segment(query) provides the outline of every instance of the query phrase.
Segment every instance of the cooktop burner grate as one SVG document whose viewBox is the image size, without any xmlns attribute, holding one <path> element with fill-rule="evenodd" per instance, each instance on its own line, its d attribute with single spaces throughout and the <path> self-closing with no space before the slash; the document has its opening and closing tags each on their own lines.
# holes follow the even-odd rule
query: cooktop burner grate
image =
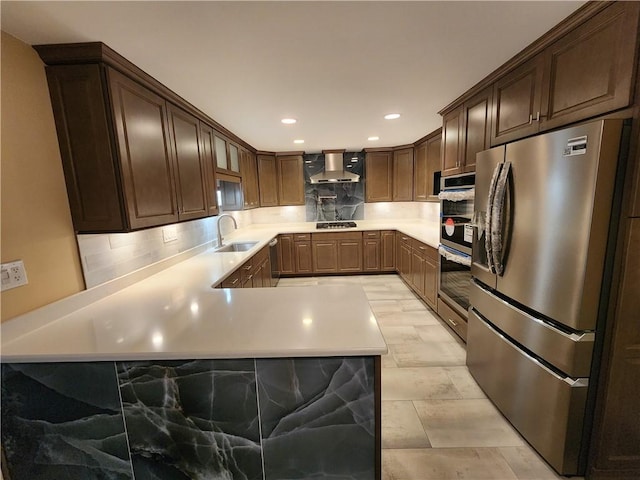
<svg viewBox="0 0 640 480">
<path fill-rule="evenodd" d="M 332 229 L 349 228 L 353 228 L 357 226 L 355 222 L 349 221 L 342 221 L 340 222 L 319 222 L 316 224 L 316 228 L 321 229 Z"/>
</svg>

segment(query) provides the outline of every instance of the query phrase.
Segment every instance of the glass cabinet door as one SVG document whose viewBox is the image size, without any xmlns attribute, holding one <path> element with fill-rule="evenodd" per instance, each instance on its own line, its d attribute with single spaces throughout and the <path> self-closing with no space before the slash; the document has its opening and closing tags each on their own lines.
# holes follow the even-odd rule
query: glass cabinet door
<svg viewBox="0 0 640 480">
<path fill-rule="evenodd" d="M 238 149 L 235 145 L 229 144 L 229 154 L 230 158 L 229 169 L 235 172 L 240 172 L 239 158 Z"/>
<path fill-rule="evenodd" d="M 228 169 L 227 164 L 227 160 L 226 141 L 216 136 L 214 139 L 214 146 L 215 150 L 216 164 L 217 168 L 224 169 Z"/>
</svg>

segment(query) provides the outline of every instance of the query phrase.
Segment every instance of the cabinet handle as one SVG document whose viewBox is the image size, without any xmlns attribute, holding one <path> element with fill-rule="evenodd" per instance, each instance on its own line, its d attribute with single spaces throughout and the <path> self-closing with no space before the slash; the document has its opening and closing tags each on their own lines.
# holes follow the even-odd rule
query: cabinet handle
<svg viewBox="0 0 640 480">
<path fill-rule="evenodd" d="M 247 265 L 243 267 L 244 270 L 249 271 L 252 269 L 252 265 Z"/>
<path fill-rule="evenodd" d="M 536 116 L 535 121 L 539 122 L 540 120 L 540 112 L 538 111 Z"/>
<path fill-rule="evenodd" d="M 532 124 L 533 122 L 533 116 L 531 113 L 529 116 L 529 122 L 527 123 Z"/>
<path fill-rule="evenodd" d="M 231 282 L 231 285 L 235 285 L 239 280 L 239 278 L 237 278 L 232 281 L 234 282 Z"/>
<path fill-rule="evenodd" d="M 419 245 L 419 249 L 422 250 L 426 250 L 426 247 L 420 246 Z"/>
<path fill-rule="evenodd" d="M 247 280 L 251 280 L 253 276 L 253 274 L 250 274 L 247 279 Z"/>
<path fill-rule="evenodd" d="M 453 319 L 449 318 L 447 320 L 452 326 L 457 327 L 458 324 Z"/>
<path fill-rule="evenodd" d="M 407 241 L 409 239 L 406 237 L 401 237 L 401 238 L 403 241 Z"/>
</svg>

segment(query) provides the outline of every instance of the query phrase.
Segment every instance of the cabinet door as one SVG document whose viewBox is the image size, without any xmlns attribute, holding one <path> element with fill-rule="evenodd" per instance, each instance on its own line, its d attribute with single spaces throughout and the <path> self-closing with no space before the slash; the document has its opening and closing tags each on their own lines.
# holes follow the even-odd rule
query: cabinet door
<svg viewBox="0 0 640 480">
<path fill-rule="evenodd" d="M 75 230 L 79 232 L 115 231 L 127 229 L 119 183 L 118 169 L 116 167 L 116 155 L 112 148 L 108 110 L 104 100 L 106 96 L 101 67 L 97 65 L 63 65 L 46 67 L 46 71 L 58 137 L 71 213 Z"/>
<path fill-rule="evenodd" d="M 339 240 L 337 248 L 338 252 L 338 271 L 343 272 L 361 272 L 363 269 L 363 250 L 362 239 L 357 240 Z"/>
<path fill-rule="evenodd" d="M 292 155 L 288 156 L 277 156 L 278 174 L 279 205 L 283 206 L 290 205 L 305 205 L 303 163 L 303 159 L 301 155 Z"/>
<path fill-rule="evenodd" d="M 167 107 L 164 99 L 112 69 L 108 69 L 108 73 L 114 121 L 116 127 L 118 148 L 129 222 L 132 229 L 148 227 L 177 222 L 179 219 L 174 184 L 173 163 L 171 159 Z"/>
<path fill-rule="evenodd" d="M 427 151 L 427 140 L 415 146 L 414 173 L 414 192 L 413 197 L 415 201 L 426 201 L 428 198 L 431 192 L 428 187 L 429 181 L 428 174 Z"/>
<path fill-rule="evenodd" d="M 365 171 L 366 175 L 365 194 L 366 202 L 381 202 L 393 200 L 393 186 L 392 179 L 393 173 L 392 156 L 392 152 L 367 152 L 365 158 Z"/>
<path fill-rule="evenodd" d="M 491 120 L 492 93 L 493 89 L 489 87 L 472 98 L 463 104 L 464 112 L 464 138 L 462 142 L 463 151 L 462 166 L 464 172 L 475 172 L 476 154 L 479 152 L 490 148 Z"/>
<path fill-rule="evenodd" d="M 296 269 L 296 273 L 313 273 L 313 267 L 311 245 L 311 241 L 305 241 L 303 242 L 294 242 L 295 259 Z"/>
<path fill-rule="evenodd" d="M 279 202 L 278 197 L 278 193 L 277 170 L 275 156 L 271 155 L 258 155 L 257 158 L 259 191 L 259 202 L 261 207 L 272 206 L 278 206 Z"/>
<path fill-rule="evenodd" d="M 216 166 L 218 170 L 228 170 L 228 161 L 227 144 L 226 140 L 216 135 L 215 134 L 214 141 L 214 153 L 216 162 Z"/>
<path fill-rule="evenodd" d="M 409 237 L 402 236 L 400 239 L 398 251 L 399 252 L 398 265 L 398 269 L 402 277 L 409 283 L 411 283 L 411 256 L 412 254 L 410 246 L 402 239 Z"/>
<path fill-rule="evenodd" d="M 601 413 L 596 419 L 589 462 L 590 478 L 640 478 L 640 401 L 640 330 L 638 326 L 638 313 L 640 309 L 640 255 L 640 218 L 629 219 L 629 228 L 626 240 L 624 265 L 616 307 L 616 317 L 613 323 L 609 362 L 605 363 L 607 370 L 602 372 L 597 410 Z"/>
<path fill-rule="evenodd" d="M 413 197 L 413 189 L 414 155 L 413 148 L 400 149 L 394 152 L 393 167 L 393 201 L 412 201 Z"/>
<path fill-rule="evenodd" d="M 396 271 L 396 250 L 395 243 L 396 235 L 395 231 L 381 231 L 381 264 L 380 266 L 382 271 Z"/>
<path fill-rule="evenodd" d="M 433 187 L 439 187 L 439 185 L 434 185 L 435 179 L 433 175 L 441 170 L 441 152 L 442 138 L 441 133 L 435 137 L 427 140 L 427 187 L 428 199 L 435 201 L 439 201 L 438 197 L 434 193 L 436 189 Z"/>
<path fill-rule="evenodd" d="M 201 154 L 204 163 L 205 177 L 205 187 L 206 185 L 205 196 L 209 216 L 210 215 L 217 215 L 219 212 L 217 200 L 215 173 L 214 138 L 214 133 L 213 129 L 200 121 Z"/>
<path fill-rule="evenodd" d="M 315 240 L 312 242 L 313 254 L 313 269 L 314 273 L 334 273 L 338 271 L 338 248 L 336 240 Z"/>
<path fill-rule="evenodd" d="M 533 58 L 496 81 L 493 88 L 491 144 L 493 146 L 537 133 L 539 129 L 540 110 L 543 81 L 543 75 L 544 57 L 542 53 Z"/>
<path fill-rule="evenodd" d="M 208 216 L 208 209 L 206 197 L 206 177 L 204 159 L 201 155 L 200 124 L 198 119 L 172 104 L 168 104 L 171 146 L 174 162 L 175 182 L 177 194 L 179 220 L 189 220 Z"/>
<path fill-rule="evenodd" d="M 380 271 L 381 251 L 381 243 L 380 239 L 363 239 L 363 270 L 367 272 L 375 272 Z"/>
<path fill-rule="evenodd" d="M 442 176 L 446 176 L 461 173 L 462 169 L 460 165 L 462 155 L 461 150 L 463 119 L 463 108 L 461 106 L 443 116 L 442 139 L 442 155 L 441 168 Z"/>
<path fill-rule="evenodd" d="M 545 88 L 543 100 L 544 114 L 540 129 L 550 129 L 609 112 L 630 105 L 632 100 L 632 82 L 635 65 L 635 53 L 640 5 L 638 2 L 614 2 L 606 9 L 556 42 L 546 49 Z"/>
<path fill-rule="evenodd" d="M 425 289 L 425 259 L 423 255 L 418 251 L 412 249 L 411 254 L 411 283 L 416 292 L 420 297 L 424 297 Z"/>
<path fill-rule="evenodd" d="M 235 173 L 240 173 L 240 157 L 239 148 L 233 144 L 228 142 L 228 169 Z"/>
<path fill-rule="evenodd" d="M 294 274 L 296 271 L 295 257 L 293 235 L 291 234 L 283 234 L 278 237 L 277 249 L 278 247 L 278 254 L 279 270 L 281 274 Z"/>
<path fill-rule="evenodd" d="M 437 260 L 427 257 L 425 259 L 424 286 L 424 299 L 433 309 L 437 309 L 437 279 L 438 269 Z"/>
<path fill-rule="evenodd" d="M 247 209 L 256 208 L 258 205 L 258 195 L 257 174 L 256 157 L 250 152 L 241 148 L 240 153 L 243 192 L 244 208 Z"/>
</svg>

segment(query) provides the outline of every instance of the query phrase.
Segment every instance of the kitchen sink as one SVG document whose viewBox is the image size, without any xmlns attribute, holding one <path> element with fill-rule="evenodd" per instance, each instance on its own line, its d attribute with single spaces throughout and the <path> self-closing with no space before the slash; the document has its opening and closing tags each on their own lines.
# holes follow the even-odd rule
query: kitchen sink
<svg viewBox="0 0 640 480">
<path fill-rule="evenodd" d="M 221 252 L 242 252 L 247 251 L 254 247 L 258 242 L 256 241 L 249 241 L 247 242 L 237 242 L 225 245 L 215 250 L 216 253 Z"/>
</svg>

